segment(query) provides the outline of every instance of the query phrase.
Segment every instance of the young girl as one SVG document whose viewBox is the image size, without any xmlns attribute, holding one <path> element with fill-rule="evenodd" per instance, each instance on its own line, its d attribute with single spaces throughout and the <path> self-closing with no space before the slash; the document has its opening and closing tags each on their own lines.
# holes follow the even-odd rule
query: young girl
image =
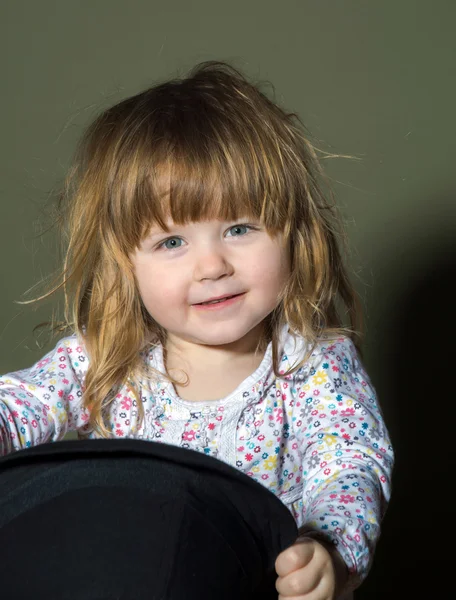
<svg viewBox="0 0 456 600">
<path fill-rule="evenodd" d="M 323 599 L 359 585 L 368 573 L 389 496 L 393 453 L 373 388 L 358 356 L 358 306 L 340 253 L 336 213 L 321 187 L 322 172 L 314 148 L 305 137 L 299 118 L 283 111 L 235 69 L 223 63 L 209 62 L 198 66 L 185 78 L 159 84 L 108 109 L 89 127 L 81 143 L 62 198 L 62 220 L 67 226 L 67 250 L 61 277 L 49 293 L 64 287 L 67 336 L 33 367 L 0 378 L 0 441 L 2 454 L 45 442 L 61 440 L 68 431 L 77 431 L 80 438 L 125 437 L 167 443 L 202 452 L 240 469 L 280 498 L 294 516 L 301 535 L 296 544 L 278 556 L 276 564 L 279 598 Z"/>
</svg>

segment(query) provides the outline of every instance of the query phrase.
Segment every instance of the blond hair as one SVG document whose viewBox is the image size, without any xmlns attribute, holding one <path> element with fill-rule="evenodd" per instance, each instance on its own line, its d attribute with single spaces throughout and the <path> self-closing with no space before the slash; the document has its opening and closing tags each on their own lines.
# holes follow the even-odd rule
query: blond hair
<svg viewBox="0 0 456 600">
<path fill-rule="evenodd" d="M 348 335 L 356 340 L 360 329 L 360 313 L 357 296 L 349 280 L 338 243 L 345 240 L 331 192 L 323 193 L 324 174 L 315 150 L 298 116 L 281 109 L 235 68 L 225 63 L 210 61 L 198 65 L 185 77 L 160 83 L 107 109 L 89 126 L 81 140 L 60 200 L 61 222 L 65 224 L 66 257 L 58 281 L 43 298 L 63 288 L 65 300 L 65 326 L 77 333 L 84 341 L 90 360 L 84 387 L 83 403 L 90 411 L 90 425 L 104 437 L 110 436 L 103 417 L 121 386 L 128 385 L 136 393 L 141 421 L 144 413 L 138 391 L 138 376 L 145 370 L 145 353 L 153 344 L 165 342 L 166 334 L 145 310 L 139 294 L 130 258 L 154 222 L 166 229 L 165 218 L 168 212 L 177 224 L 213 218 L 231 221 L 247 214 L 260 219 L 271 236 L 281 232 L 290 252 L 291 274 L 276 309 L 268 316 L 264 336 L 257 346 L 263 350 L 272 341 L 273 369 L 279 377 L 278 334 L 284 324 L 314 344 L 323 336 Z M 345 326 L 338 305 L 348 322 Z"/>
</svg>

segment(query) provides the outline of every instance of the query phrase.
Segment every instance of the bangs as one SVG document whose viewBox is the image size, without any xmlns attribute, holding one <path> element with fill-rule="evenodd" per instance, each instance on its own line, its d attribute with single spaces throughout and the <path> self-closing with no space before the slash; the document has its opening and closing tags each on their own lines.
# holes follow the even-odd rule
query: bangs
<svg viewBox="0 0 456 600">
<path fill-rule="evenodd" d="M 226 106 L 219 100 L 185 104 L 185 93 L 174 106 L 167 94 L 167 103 L 158 110 L 149 110 L 140 121 L 130 124 L 130 130 L 118 147 L 116 176 L 111 180 L 109 201 L 115 217 L 110 223 L 119 242 L 129 253 L 137 248 L 152 226 L 157 225 L 164 231 L 169 231 L 165 222 L 169 219 L 178 224 L 216 219 L 227 221 L 249 218 L 257 220 L 272 235 L 282 232 L 288 238 L 298 184 L 294 156 L 271 123 L 266 123 L 268 115 L 260 114 L 248 105 L 237 106 L 232 102 Z"/>
<path fill-rule="evenodd" d="M 178 225 L 207 220 L 235 221 L 241 219 L 252 219 L 260 221 L 268 230 L 275 231 L 282 229 L 282 223 L 276 218 L 281 211 L 267 211 L 268 203 L 266 190 L 256 189 L 253 182 L 262 178 L 253 176 L 246 165 L 242 165 L 243 169 L 229 169 L 214 158 L 200 157 L 198 161 L 188 159 L 189 154 L 182 152 L 182 156 L 177 156 L 165 165 L 158 167 L 151 173 L 142 189 L 137 191 L 132 209 L 134 214 L 142 214 L 142 226 L 139 233 L 138 243 L 145 236 L 153 225 L 157 225 L 168 233 L 167 221 L 169 220 Z"/>
<path fill-rule="evenodd" d="M 141 224 L 132 241 L 136 247 L 154 224 L 168 233 L 167 219 L 179 225 L 201 221 L 217 219 L 228 222 L 248 218 L 260 221 L 273 234 L 285 227 L 287 211 L 283 208 L 287 198 L 280 193 L 275 183 L 279 178 L 271 164 L 264 165 L 265 152 L 260 156 L 246 154 L 246 148 L 218 143 L 203 136 L 203 140 L 192 137 L 190 142 L 174 146 L 172 154 L 154 168 L 154 159 L 146 156 L 143 160 L 143 179 L 132 197 L 130 220 L 140 218 Z"/>
</svg>

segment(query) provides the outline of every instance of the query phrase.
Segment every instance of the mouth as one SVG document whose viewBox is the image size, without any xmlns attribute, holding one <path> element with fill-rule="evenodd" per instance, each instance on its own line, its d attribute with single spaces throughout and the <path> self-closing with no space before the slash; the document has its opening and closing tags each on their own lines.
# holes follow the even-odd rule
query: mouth
<svg viewBox="0 0 456 600">
<path fill-rule="evenodd" d="M 233 295 L 207 302 L 200 303 L 192 305 L 198 309 L 216 309 L 232 305 L 239 299 L 244 296 L 245 293 L 240 293 L 242 294 Z"/>
<path fill-rule="evenodd" d="M 221 298 L 220 298 L 216 300 L 209 301 L 196 304 L 196 306 L 208 305 L 220 303 L 224 302 L 241 294 L 236 294 L 238 295 L 232 295 Z"/>
</svg>

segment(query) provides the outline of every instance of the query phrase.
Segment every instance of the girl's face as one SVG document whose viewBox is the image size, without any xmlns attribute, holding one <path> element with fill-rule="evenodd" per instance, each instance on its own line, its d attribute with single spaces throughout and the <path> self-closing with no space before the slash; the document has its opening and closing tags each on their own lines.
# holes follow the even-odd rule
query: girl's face
<svg viewBox="0 0 456 600">
<path fill-rule="evenodd" d="M 132 258 L 141 297 L 147 310 L 154 320 L 167 331 L 169 341 L 219 347 L 229 344 L 231 350 L 236 348 L 236 342 L 249 340 L 248 335 L 254 328 L 261 329 L 261 323 L 278 304 L 278 296 L 288 278 L 290 271 L 288 251 L 282 247 L 282 236 L 272 238 L 257 221 L 245 220 L 233 222 L 223 222 L 218 219 L 181 225 L 176 225 L 169 221 L 170 233 L 163 232 L 158 226 L 152 228 Z M 229 302 L 203 306 L 200 304 L 216 297 L 237 296 Z M 245 351 L 245 343 L 240 345 Z"/>
</svg>

